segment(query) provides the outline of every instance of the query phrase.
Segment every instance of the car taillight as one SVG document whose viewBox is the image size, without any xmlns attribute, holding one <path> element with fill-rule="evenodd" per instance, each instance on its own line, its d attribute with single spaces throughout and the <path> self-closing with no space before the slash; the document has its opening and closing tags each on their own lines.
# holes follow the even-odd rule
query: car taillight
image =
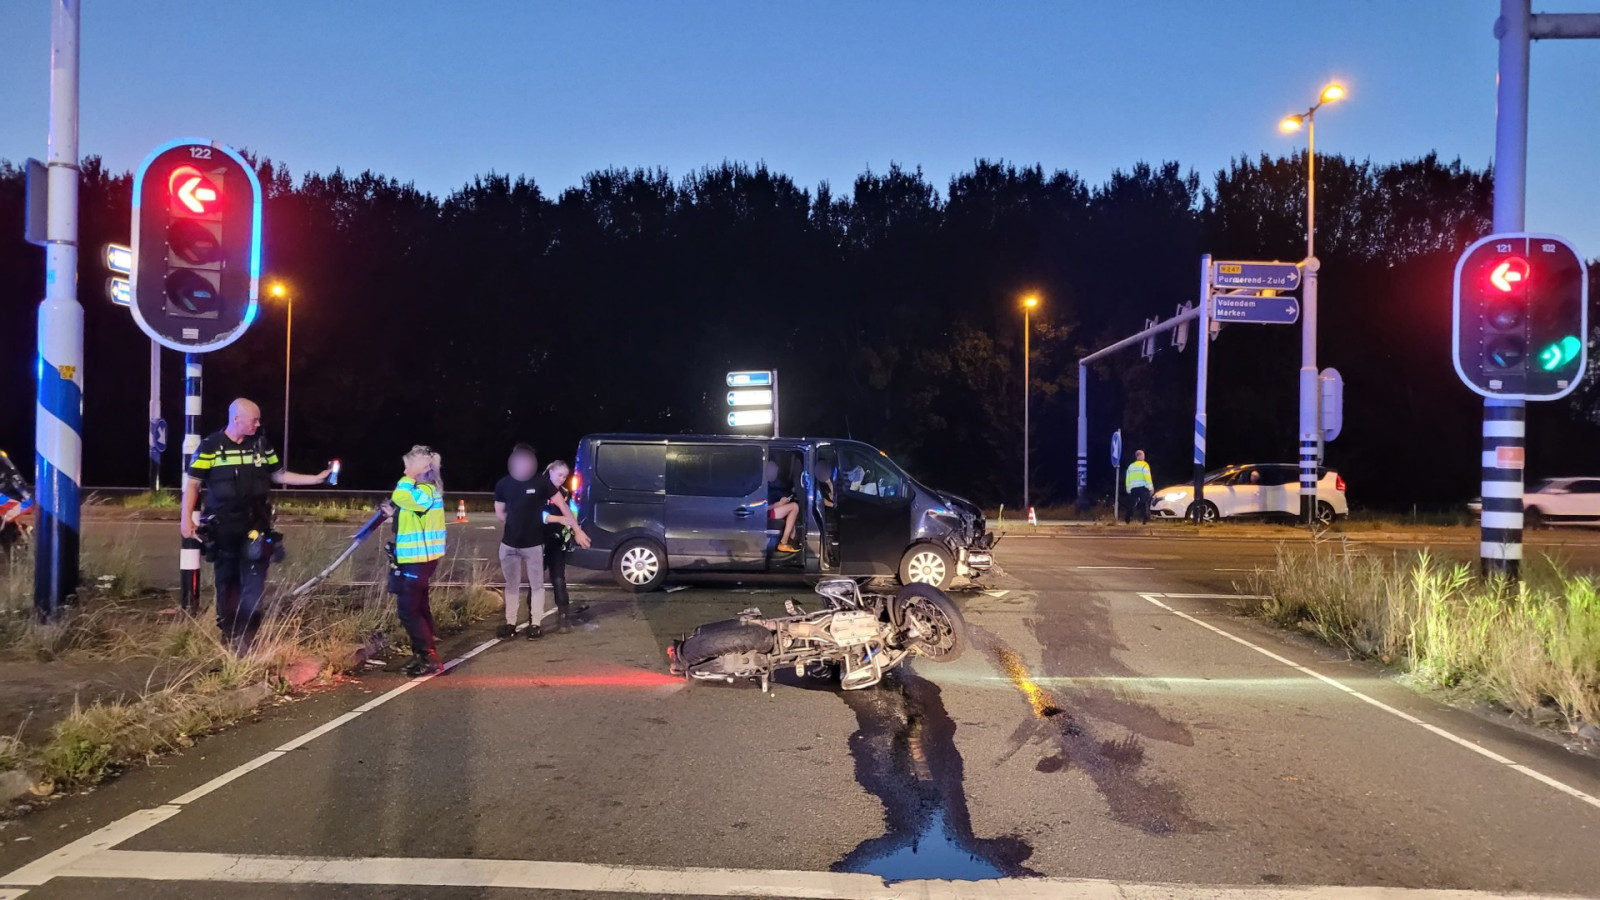
<svg viewBox="0 0 1600 900">
<path fill-rule="evenodd" d="M 1335 487 L 1338 492 L 1346 492 L 1346 484 L 1342 476 L 1336 474 L 1336 478 Z"/>
</svg>

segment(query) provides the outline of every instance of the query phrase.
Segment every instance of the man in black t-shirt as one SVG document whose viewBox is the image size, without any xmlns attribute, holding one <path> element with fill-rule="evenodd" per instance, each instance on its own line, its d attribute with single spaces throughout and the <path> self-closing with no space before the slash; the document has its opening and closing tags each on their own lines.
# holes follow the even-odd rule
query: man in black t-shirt
<svg viewBox="0 0 1600 900">
<path fill-rule="evenodd" d="M 545 526 L 543 515 L 546 505 L 555 505 L 575 517 L 563 496 L 545 475 L 539 474 L 536 455 L 532 447 L 520 442 L 513 448 L 508 464 L 509 473 L 495 485 L 495 513 L 504 526 L 499 552 L 505 584 L 505 622 L 498 630 L 497 635 L 503 638 L 515 635 L 520 603 L 521 583 L 525 566 L 530 588 L 528 639 L 541 637 L 544 614 L 544 560 Z M 588 546 L 588 537 L 577 527 L 574 538 L 583 546 Z"/>
<path fill-rule="evenodd" d="M 272 485 L 314 485 L 326 482 L 328 469 L 316 475 L 296 474 L 283 468 L 276 453 L 260 432 L 260 409 L 255 403 L 241 397 L 229 405 L 229 426 L 202 439 L 185 472 L 180 528 L 184 539 L 197 536 L 195 511 L 203 484 L 205 532 L 213 551 L 217 622 L 223 640 L 237 654 L 248 652 L 262 617 L 260 606 L 272 549 L 254 539 L 272 530 L 272 511 L 268 497 Z"/>
</svg>

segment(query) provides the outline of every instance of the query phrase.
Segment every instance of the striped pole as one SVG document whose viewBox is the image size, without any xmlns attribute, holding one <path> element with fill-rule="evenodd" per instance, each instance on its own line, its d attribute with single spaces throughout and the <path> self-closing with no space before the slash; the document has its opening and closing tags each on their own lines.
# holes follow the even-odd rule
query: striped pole
<svg viewBox="0 0 1600 900">
<path fill-rule="evenodd" d="M 1320 378 L 1316 360 L 1318 261 L 1314 256 L 1309 256 L 1302 264 L 1302 364 L 1299 381 L 1300 398 L 1299 479 L 1302 515 L 1308 525 L 1315 526 L 1318 500 L 1317 487 L 1322 435 L 1320 416 Z"/>
<path fill-rule="evenodd" d="M 76 0 L 54 0 L 51 5 L 51 54 L 45 295 L 39 307 L 36 412 L 36 495 L 39 507 L 36 533 L 35 610 L 42 619 L 52 618 L 75 595 L 78 585 L 82 424 L 83 308 L 76 297 L 78 250 L 78 74 L 79 7 Z"/>
<path fill-rule="evenodd" d="M 1480 550 L 1481 572 L 1485 576 L 1501 575 L 1513 579 L 1518 577 L 1523 552 L 1522 539 L 1524 523 L 1523 489 L 1526 419 L 1526 402 L 1515 400 L 1485 399 L 1482 438 L 1481 485 L 1482 506 Z"/>
<path fill-rule="evenodd" d="M 1085 509 L 1089 506 L 1088 491 L 1088 421 L 1087 398 L 1087 365 L 1080 364 L 1078 371 L 1078 409 L 1077 432 L 1077 487 L 1078 505 L 1080 509 Z"/>
<path fill-rule="evenodd" d="M 1210 254 L 1204 254 L 1201 261 L 1201 281 L 1198 318 L 1196 331 L 1197 345 L 1196 411 L 1194 420 L 1193 495 L 1190 506 L 1193 511 L 1192 518 L 1197 524 L 1202 521 L 1200 512 L 1204 501 L 1204 481 L 1206 457 L 1207 400 L 1211 310 L 1211 278 L 1212 258 Z"/>
<path fill-rule="evenodd" d="M 202 374 L 201 355 L 188 352 L 185 356 L 185 431 L 181 461 L 184 468 L 181 484 L 186 491 L 190 479 L 187 469 L 199 447 L 201 438 L 199 434 L 201 408 Z M 181 604 L 183 609 L 192 614 L 200 609 L 200 574 L 202 545 L 198 540 L 186 538 L 181 541 L 180 564 Z"/>
</svg>

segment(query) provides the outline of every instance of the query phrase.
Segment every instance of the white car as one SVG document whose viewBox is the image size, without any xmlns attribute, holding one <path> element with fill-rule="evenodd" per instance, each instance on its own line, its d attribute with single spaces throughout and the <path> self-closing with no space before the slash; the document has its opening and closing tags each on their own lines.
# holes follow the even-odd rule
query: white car
<svg viewBox="0 0 1600 900">
<path fill-rule="evenodd" d="M 1539 528 L 1546 524 L 1600 522 L 1600 477 L 1572 477 L 1545 478 L 1529 486 L 1524 495 L 1524 527 Z M 1474 513 L 1481 513 L 1481 501 L 1475 499 L 1469 506 Z"/>
<path fill-rule="evenodd" d="M 1242 516 L 1286 515 L 1295 516 L 1300 514 L 1299 471 L 1296 464 L 1250 464 L 1230 466 L 1207 474 L 1200 516 L 1202 522 Z M 1322 467 L 1319 471 L 1317 515 L 1320 521 L 1326 523 L 1348 514 L 1345 481 L 1335 472 Z M 1190 517 L 1194 491 L 1192 484 L 1181 484 L 1157 490 L 1152 500 L 1152 516 L 1168 518 Z"/>
</svg>

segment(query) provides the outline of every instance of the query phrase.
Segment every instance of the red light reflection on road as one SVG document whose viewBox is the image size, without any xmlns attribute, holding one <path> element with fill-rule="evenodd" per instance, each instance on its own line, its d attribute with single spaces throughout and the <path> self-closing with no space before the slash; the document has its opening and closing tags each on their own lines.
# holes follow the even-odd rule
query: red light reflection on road
<svg viewBox="0 0 1600 900">
<path fill-rule="evenodd" d="M 511 674 L 493 674 L 456 670 L 433 682 L 433 686 L 481 689 L 586 688 L 652 689 L 683 685 L 684 679 L 662 672 L 626 667 L 601 665 L 582 669 L 547 672 L 531 672 Z"/>
</svg>

